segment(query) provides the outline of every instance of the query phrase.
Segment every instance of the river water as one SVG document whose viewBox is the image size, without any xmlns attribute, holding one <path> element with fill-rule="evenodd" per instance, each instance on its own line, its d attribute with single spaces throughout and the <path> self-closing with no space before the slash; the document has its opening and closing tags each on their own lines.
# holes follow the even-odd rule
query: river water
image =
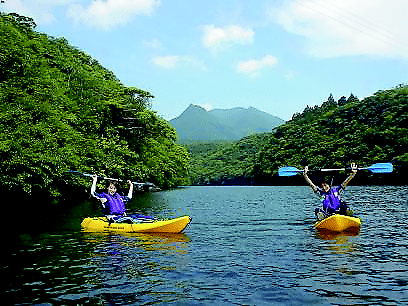
<svg viewBox="0 0 408 306">
<path fill-rule="evenodd" d="M 358 187 L 352 186 L 342 195 L 362 220 L 362 227 L 358 235 L 321 235 L 313 229 L 313 212 L 319 201 L 307 187 L 191 187 L 156 193 L 140 195 L 130 204 L 131 208 L 162 217 L 170 217 L 188 214 L 194 219 L 184 233 L 172 235 L 81 233 L 79 226 L 35 234 L 24 233 L 17 236 L 3 248 L 3 263 L 0 271 L 3 278 L 2 293 L 3 304 L 20 305 L 48 304 L 55 305 L 284 305 L 408 305 L 408 187 Z M 79 225 L 81 218 L 68 216 L 70 223 Z"/>
</svg>

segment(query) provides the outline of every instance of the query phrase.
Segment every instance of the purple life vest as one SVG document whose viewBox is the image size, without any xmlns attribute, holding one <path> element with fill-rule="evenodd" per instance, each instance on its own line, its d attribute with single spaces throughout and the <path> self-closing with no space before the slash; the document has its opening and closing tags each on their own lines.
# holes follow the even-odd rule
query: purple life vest
<svg viewBox="0 0 408 306">
<path fill-rule="evenodd" d="M 130 199 L 127 197 L 119 195 L 121 194 L 116 193 L 113 195 L 108 194 L 110 193 L 103 192 L 99 194 L 96 194 L 97 197 L 107 199 L 107 202 L 104 203 L 105 206 L 104 213 L 110 215 L 123 215 L 125 212 L 125 203 Z"/>
<path fill-rule="evenodd" d="M 320 193 L 322 202 L 323 208 L 324 211 L 329 214 L 338 213 L 340 212 L 341 205 L 342 205 L 339 193 L 342 188 L 341 186 L 336 186 L 338 187 L 331 187 L 329 191 L 328 192 L 324 192 L 321 188 L 318 188 L 318 192 Z"/>
</svg>

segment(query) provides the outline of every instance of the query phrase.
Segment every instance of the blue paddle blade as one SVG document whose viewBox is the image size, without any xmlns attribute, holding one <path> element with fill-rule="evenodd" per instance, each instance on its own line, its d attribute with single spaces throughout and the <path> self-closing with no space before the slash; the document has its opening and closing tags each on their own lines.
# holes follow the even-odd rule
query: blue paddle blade
<svg viewBox="0 0 408 306">
<path fill-rule="evenodd" d="M 303 171 L 301 170 L 300 170 L 295 167 L 294 167 L 288 166 L 290 167 L 285 167 L 279 168 L 278 173 L 279 176 L 294 176 Z"/>
<path fill-rule="evenodd" d="M 393 171 L 393 167 L 392 163 L 376 163 L 366 169 L 370 171 L 373 173 L 392 173 Z"/>
</svg>

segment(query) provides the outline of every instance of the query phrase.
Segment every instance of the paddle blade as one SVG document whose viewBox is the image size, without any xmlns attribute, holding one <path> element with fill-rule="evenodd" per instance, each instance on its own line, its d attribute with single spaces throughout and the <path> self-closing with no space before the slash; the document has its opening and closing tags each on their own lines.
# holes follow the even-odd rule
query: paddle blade
<svg viewBox="0 0 408 306">
<path fill-rule="evenodd" d="M 75 170 L 70 170 L 72 169 L 65 171 L 67 172 L 75 175 L 82 176 L 90 177 L 92 176 L 91 174 L 83 173 L 79 171 Z"/>
<path fill-rule="evenodd" d="M 373 173 L 392 173 L 393 171 L 393 167 L 392 163 L 376 163 L 366 169 L 370 171 Z"/>
<path fill-rule="evenodd" d="M 279 176 L 294 176 L 303 171 L 294 167 L 288 166 L 290 167 L 285 167 L 279 168 L 278 173 Z"/>
</svg>

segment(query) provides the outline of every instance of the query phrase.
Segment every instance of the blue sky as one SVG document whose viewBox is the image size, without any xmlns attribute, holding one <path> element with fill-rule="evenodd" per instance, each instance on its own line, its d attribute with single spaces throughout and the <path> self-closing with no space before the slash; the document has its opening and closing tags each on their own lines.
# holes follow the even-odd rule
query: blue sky
<svg viewBox="0 0 408 306">
<path fill-rule="evenodd" d="M 361 99 L 383 89 L 388 89 L 407 82 L 408 62 L 408 19 L 405 15 L 408 10 L 408 0 L 256 0 L 250 1 L 224 0 L 5 0 L 0 6 L 2 12 L 14 12 L 34 18 L 39 31 L 55 37 L 65 37 L 70 44 L 88 53 L 116 75 L 123 84 L 150 91 L 155 97 L 152 101 L 152 109 L 165 119 L 169 120 L 181 114 L 191 103 L 208 108 L 254 107 L 287 120 L 296 112 L 301 112 L 307 106 L 321 105 L 331 92 L 336 100 L 351 93 Z"/>
</svg>

